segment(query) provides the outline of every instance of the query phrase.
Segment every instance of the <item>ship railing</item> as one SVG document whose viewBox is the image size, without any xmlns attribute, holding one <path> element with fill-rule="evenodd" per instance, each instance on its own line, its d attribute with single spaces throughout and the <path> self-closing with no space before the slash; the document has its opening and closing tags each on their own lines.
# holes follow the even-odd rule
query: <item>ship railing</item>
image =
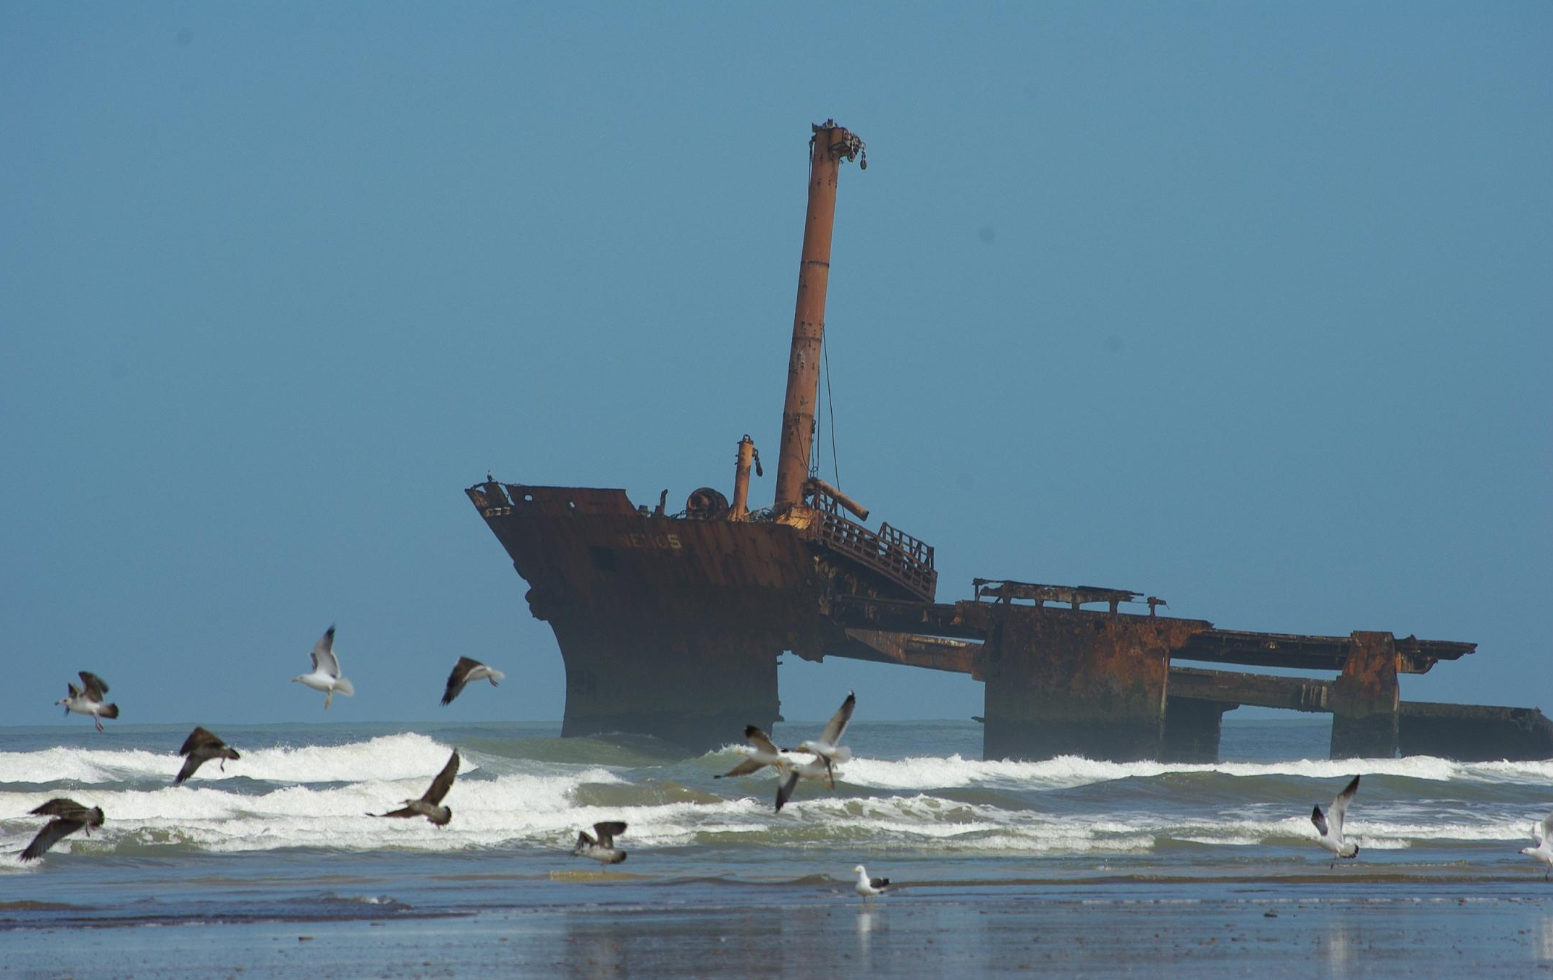
<svg viewBox="0 0 1553 980">
<path fill-rule="evenodd" d="M 827 547 L 843 554 L 900 585 L 912 594 L 930 600 L 936 590 L 936 571 L 933 566 L 933 547 L 887 524 L 882 524 L 878 533 L 839 515 L 821 510 L 811 529 L 812 537 Z"/>
</svg>

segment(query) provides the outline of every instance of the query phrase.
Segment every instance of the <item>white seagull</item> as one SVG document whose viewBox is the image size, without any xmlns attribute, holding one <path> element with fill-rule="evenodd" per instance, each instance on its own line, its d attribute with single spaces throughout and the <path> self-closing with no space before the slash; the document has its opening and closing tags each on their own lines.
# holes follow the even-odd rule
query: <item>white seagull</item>
<svg viewBox="0 0 1553 980">
<path fill-rule="evenodd" d="M 81 679 L 83 686 L 78 688 L 74 683 L 68 683 L 68 696 L 55 703 L 65 707 L 67 716 L 72 712 L 93 716 L 97 731 L 105 731 L 101 722 L 101 718 L 115 719 L 119 717 L 118 705 L 102 703 L 109 687 L 99 676 L 86 671 L 80 671 L 78 675 Z"/>
<path fill-rule="evenodd" d="M 1356 775 L 1333 801 L 1325 815 L 1318 805 L 1314 806 L 1311 819 L 1319 834 L 1318 843 L 1335 856 L 1331 866 L 1335 866 L 1335 858 L 1351 859 L 1355 857 L 1360 849 L 1356 843 L 1344 841 L 1343 832 L 1345 813 L 1358 788 L 1360 777 Z"/>
<path fill-rule="evenodd" d="M 572 852 L 573 856 L 583 856 L 599 861 L 601 865 L 601 870 L 607 870 L 608 865 L 621 863 L 627 858 L 627 852 L 613 846 L 613 838 L 625 832 L 628 824 L 618 821 L 596 823 L 593 828 L 596 835 L 596 839 L 585 831 L 579 831 L 577 842 Z"/>
<path fill-rule="evenodd" d="M 804 741 L 797 746 L 797 750 L 812 753 L 824 760 L 827 771 L 831 771 L 835 763 L 848 761 L 851 757 L 850 751 L 840 745 L 841 739 L 852 716 L 856 702 L 855 693 L 850 692 L 841 706 L 827 724 L 819 739 Z M 833 785 L 833 777 L 829 782 Z"/>
<path fill-rule="evenodd" d="M 854 692 L 850 692 L 843 703 L 827 724 L 819 739 L 803 741 L 794 751 L 806 752 L 816 756 L 815 760 L 799 765 L 788 764 L 788 777 L 779 788 L 775 808 L 778 813 L 793 793 L 799 780 L 805 778 L 823 781 L 828 788 L 834 789 L 835 764 L 851 759 L 851 752 L 839 744 L 854 711 L 856 700 Z"/>
<path fill-rule="evenodd" d="M 1549 871 L 1545 876 L 1553 875 L 1553 842 L 1549 842 L 1553 835 L 1553 812 L 1538 824 L 1533 823 L 1532 836 L 1535 846 L 1520 849 L 1519 853 L 1529 856 L 1536 860 L 1549 866 Z"/>
<path fill-rule="evenodd" d="M 865 911 L 879 895 L 884 894 L 890 883 L 889 878 L 870 878 L 864 866 L 860 864 L 852 869 L 859 876 L 855 886 L 855 890 L 862 900 Z"/>
<path fill-rule="evenodd" d="M 302 683 L 306 686 L 326 693 L 325 710 L 330 706 L 333 694 L 337 692 L 347 696 L 353 696 L 354 690 L 350 681 L 341 674 L 338 658 L 332 651 L 335 629 L 332 624 L 316 643 L 311 653 L 314 669 L 312 673 L 294 677 L 291 681 Z"/>
<path fill-rule="evenodd" d="M 493 687 L 498 686 L 500 681 L 505 679 L 505 674 L 467 656 L 461 656 L 449 676 L 441 704 L 448 705 L 459 695 L 467 683 L 487 678 Z"/>
</svg>

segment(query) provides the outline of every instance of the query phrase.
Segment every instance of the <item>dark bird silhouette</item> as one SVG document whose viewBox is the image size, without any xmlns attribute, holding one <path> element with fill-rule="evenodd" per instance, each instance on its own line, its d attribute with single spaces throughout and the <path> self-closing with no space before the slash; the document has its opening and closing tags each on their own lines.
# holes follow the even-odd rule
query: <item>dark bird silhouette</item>
<svg viewBox="0 0 1553 980">
<path fill-rule="evenodd" d="M 606 870 L 608 865 L 622 863 L 626 858 L 628 853 L 613 846 L 613 837 L 624 833 L 627 828 L 626 822 L 600 822 L 593 825 L 596 839 L 585 831 L 579 831 L 577 842 L 572 852 L 573 856 L 583 856 L 599 861 Z"/>
<path fill-rule="evenodd" d="M 368 814 L 372 816 L 407 818 L 424 815 L 433 825 L 444 826 L 451 820 L 452 812 L 448 806 L 439 805 L 452 786 L 460 765 L 460 757 L 455 749 L 442 770 L 435 778 L 425 794 L 419 800 L 405 800 L 403 808 L 382 814 Z"/>
<path fill-rule="evenodd" d="M 458 696 L 469 682 L 488 679 L 493 687 L 498 686 L 500 681 L 505 679 L 505 674 L 466 656 L 459 659 L 448 678 L 441 704 L 448 705 Z"/>
<path fill-rule="evenodd" d="M 87 808 L 72 800 L 65 798 L 54 798 L 29 812 L 33 815 L 48 816 L 55 818 L 43 827 L 20 856 L 21 861 L 31 861 L 42 857 L 54 844 L 75 831 L 84 829 L 88 837 L 92 828 L 101 826 L 105 819 L 103 811 L 99 807 Z"/>
<path fill-rule="evenodd" d="M 195 727 L 179 750 L 179 754 L 187 757 L 174 782 L 179 785 L 191 777 L 203 763 L 212 759 L 220 759 L 222 771 L 224 772 L 224 761 L 241 759 L 239 753 L 225 744 L 221 739 L 202 727 Z"/>
</svg>

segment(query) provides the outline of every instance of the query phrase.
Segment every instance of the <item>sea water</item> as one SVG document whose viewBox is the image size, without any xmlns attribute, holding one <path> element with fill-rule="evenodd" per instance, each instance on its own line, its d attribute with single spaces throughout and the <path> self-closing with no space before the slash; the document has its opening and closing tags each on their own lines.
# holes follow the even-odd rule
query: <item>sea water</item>
<svg viewBox="0 0 1553 980">
<path fill-rule="evenodd" d="M 1037 762 L 982 761 L 980 726 L 972 722 L 853 723 L 846 740 L 855 757 L 840 766 L 834 790 L 806 780 L 780 814 L 774 811 L 775 774 L 718 779 L 741 759 L 740 743 L 688 759 L 654 740 L 631 737 L 564 739 L 548 724 L 368 724 L 212 726 L 243 758 L 206 764 L 185 785 L 172 784 L 187 726 L 0 728 L 0 951 L 39 930 L 145 925 L 416 920 L 593 908 L 658 911 L 738 905 L 852 908 L 852 867 L 860 863 L 901 886 L 892 900 L 970 903 L 1025 893 L 1050 901 L 1195 901 L 1249 890 L 1272 901 L 1316 900 L 1342 882 L 1349 897 L 1407 901 L 1490 899 L 1546 905 L 1545 868 L 1516 853 L 1553 805 L 1553 762 L 1456 762 L 1428 757 L 1328 760 L 1323 719 L 1228 721 L 1218 764 L 1114 763 L 1069 756 Z M 16 857 L 44 822 L 26 812 L 56 795 L 105 810 L 105 825 L 64 839 L 41 860 L 24 865 Z M 1344 831 L 1361 846 L 1358 859 L 1337 863 L 1315 844 L 1311 805 L 1326 806 L 1354 774 L 1363 777 Z M 454 811 L 450 825 L 375 817 L 422 793 L 456 748 L 463 763 L 445 802 Z M 579 831 L 606 819 L 624 821 L 627 862 L 606 869 L 569 853 Z M 779 724 L 772 736 L 786 746 L 818 733 L 820 722 Z"/>
</svg>

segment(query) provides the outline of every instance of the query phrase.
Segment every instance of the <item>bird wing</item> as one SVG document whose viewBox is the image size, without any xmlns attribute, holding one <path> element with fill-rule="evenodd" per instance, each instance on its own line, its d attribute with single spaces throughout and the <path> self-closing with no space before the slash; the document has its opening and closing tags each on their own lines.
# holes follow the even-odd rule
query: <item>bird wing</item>
<svg viewBox="0 0 1553 980">
<path fill-rule="evenodd" d="M 748 775 L 763 769 L 767 765 L 752 758 L 746 758 L 726 773 L 714 775 L 714 778 L 721 778 Z"/>
<path fill-rule="evenodd" d="M 615 836 L 622 834 L 627 830 L 626 822 L 611 821 L 609 822 L 599 822 L 594 825 L 594 830 L 597 836 L 597 843 L 602 847 L 611 847 Z"/>
<path fill-rule="evenodd" d="M 1553 835 L 1553 812 L 1541 822 L 1541 836 L 1536 838 L 1537 845 L 1540 846 Z"/>
<path fill-rule="evenodd" d="M 335 627 L 331 625 L 316 643 L 311 652 L 311 656 L 315 671 L 321 669 L 329 675 L 338 678 L 340 674 L 339 662 L 332 649 L 335 631 Z"/>
<path fill-rule="evenodd" d="M 825 744 L 833 747 L 838 746 L 841 738 L 852 716 L 855 706 L 855 693 L 849 692 L 848 696 L 826 726 L 821 736 L 821 741 Z"/>
<path fill-rule="evenodd" d="M 1328 826 L 1327 821 L 1318 804 L 1314 807 L 1310 818 L 1320 835 L 1324 837 L 1328 834 Z"/>
<path fill-rule="evenodd" d="M 1360 777 L 1356 775 L 1345 788 L 1333 801 L 1328 812 L 1328 819 L 1332 825 L 1334 837 L 1341 838 L 1346 811 L 1358 788 Z"/>
<path fill-rule="evenodd" d="M 110 688 L 98 675 L 82 670 L 79 675 L 85 687 L 85 691 L 93 701 L 101 701 Z"/>
<path fill-rule="evenodd" d="M 468 681 L 470 672 L 476 667 L 481 666 L 479 662 L 465 656 L 459 659 L 449 674 L 444 695 L 441 704 L 446 705 L 458 696 Z"/>
<path fill-rule="evenodd" d="M 456 749 L 422 798 L 422 801 L 434 806 L 439 804 L 451 788 L 460 765 L 460 758 Z"/>
<path fill-rule="evenodd" d="M 87 808 L 73 800 L 66 798 L 53 798 L 29 812 L 33 815 L 60 817 L 79 819 L 87 812 Z"/>
<path fill-rule="evenodd" d="M 764 731 L 755 726 L 746 726 L 745 733 L 746 739 L 760 751 L 773 755 L 780 755 L 779 751 L 770 738 Z"/>
<path fill-rule="evenodd" d="M 183 753 L 188 756 L 174 780 L 175 784 L 181 784 L 192 776 L 195 772 L 207 759 L 205 755 L 187 750 Z"/>
<path fill-rule="evenodd" d="M 800 774 L 796 771 L 791 773 L 785 781 L 779 786 L 775 806 L 775 812 L 779 812 L 791 796 L 800 778 Z"/>
<path fill-rule="evenodd" d="M 887 887 L 890 883 L 890 879 L 876 877 L 868 879 L 872 888 L 881 889 Z"/>
<path fill-rule="evenodd" d="M 187 756 L 201 747 L 220 748 L 224 747 L 224 743 L 221 739 L 202 727 L 196 727 L 191 732 L 179 750 L 178 754 Z"/>
<path fill-rule="evenodd" d="M 407 806 L 399 809 L 382 814 L 368 814 L 369 816 L 380 817 L 386 817 L 407 818 L 420 815 L 411 808 Z"/>
<path fill-rule="evenodd" d="M 67 682 L 68 692 L 69 699 L 76 699 L 83 693 L 81 689 L 77 687 L 74 683 Z"/>
<path fill-rule="evenodd" d="M 69 819 L 61 817 L 50 821 L 36 836 L 20 856 L 21 861 L 31 861 L 39 858 L 60 840 L 84 826 L 85 820 Z"/>
</svg>

